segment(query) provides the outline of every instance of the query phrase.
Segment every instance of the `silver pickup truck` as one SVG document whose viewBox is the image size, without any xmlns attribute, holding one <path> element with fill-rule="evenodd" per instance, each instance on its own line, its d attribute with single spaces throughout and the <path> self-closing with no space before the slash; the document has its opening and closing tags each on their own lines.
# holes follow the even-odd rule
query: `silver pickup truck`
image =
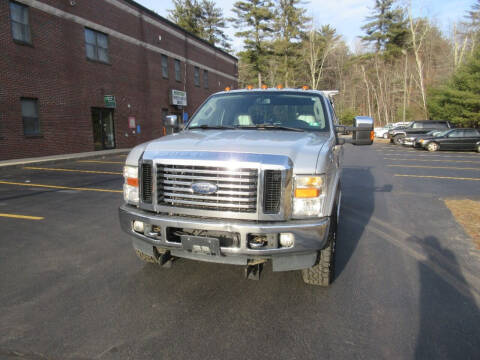
<svg viewBox="0 0 480 360">
<path fill-rule="evenodd" d="M 133 246 L 138 256 L 145 261 L 169 267 L 175 259 L 180 258 L 244 266 L 246 278 L 258 279 L 264 263 L 271 261 L 273 271 L 301 270 L 304 281 L 309 284 L 327 286 L 333 281 L 336 234 L 341 202 L 341 188 L 340 184 L 343 144 L 368 145 L 373 141 L 373 119 L 366 117 L 355 118 L 353 127 L 339 127 L 328 92 L 292 89 L 228 90 L 214 94 L 207 99 L 181 131 L 137 146 L 128 155 L 124 170 L 124 204 L 118 209 L 122 229 L 133 237 Z M 341 138 L 336 134 L 352 130 L 352 138 Z"/>
</svg>

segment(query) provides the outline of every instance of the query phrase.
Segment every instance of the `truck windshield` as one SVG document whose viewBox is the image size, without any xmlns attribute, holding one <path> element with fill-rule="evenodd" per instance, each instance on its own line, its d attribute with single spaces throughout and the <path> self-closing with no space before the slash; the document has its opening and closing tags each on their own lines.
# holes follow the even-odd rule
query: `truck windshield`
<svg viewBox="0 0 480 360">
<path fill-rule="evenodd" d="M 280 93 L 268 92 L 257 92 L 241 93 L 221 94 L 213 96 L 207 100 L 195 114 L 188 125 L 188 129 L 200 128 L 204 129 L 213 128 L 220 128 L 235 129 L 239 128 L 252 129 L 260 128 L 265 129 L 297 129 L 305 131 L 329 131 L 329 123 L 321 96 L 314 94 L 304 94 L 284 92 Z"/>
</svg>

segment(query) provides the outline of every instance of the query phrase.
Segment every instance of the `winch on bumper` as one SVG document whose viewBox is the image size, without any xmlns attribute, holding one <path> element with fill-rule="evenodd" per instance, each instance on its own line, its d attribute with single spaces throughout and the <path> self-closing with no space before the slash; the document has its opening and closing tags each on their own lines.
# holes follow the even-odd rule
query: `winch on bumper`
<svg viewBox="0 0 480 360">
<path fill-rule="evenodd" d="M 330 221 L 329 217 L 305 220 L 296 220 L 281 222 L 266 222 L 203 218 L 173 216 L 166 214 L 157 214 L 139 209 L 133 206 L 124 204 L 119 209 L 119 215 L 122 229 L 129 234 L 134 236 L 133 243 L 134 248 L 148 256 L 154 257 L 158 252 L 169 250 L 172 256 L 219 263 L 239 265 L 248 265 L 255 261 L 266 260 L 272 260 L 273 271 L 283 271 L 304 269 L 313 266 L 317 259 L 318 251 L 326 246 Z M 137 226 L 134 230 L 134 221 Z"/>
</svg>

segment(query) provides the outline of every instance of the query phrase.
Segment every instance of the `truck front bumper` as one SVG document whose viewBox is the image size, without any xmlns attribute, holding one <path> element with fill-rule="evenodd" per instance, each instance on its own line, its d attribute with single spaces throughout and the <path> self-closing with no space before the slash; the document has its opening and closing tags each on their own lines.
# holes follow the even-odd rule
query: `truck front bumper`
<svg viewBox="0 0 480 360">
<path fill-rule="evenodd" d="M 122 229 L 133 237 L 133 247 L 149 256 L 154 256 L 157 250 L 169 250 L 173 256 L 211 262 L 240 265 L 247 265 L 253 261 L 264 259 L 272 261 L 273 271 L 279 271 L 296 270 L 311 267 L 316 263 L 318 251 L 324 248 L 327 243 L 330 221 L 329 217 L 305 220 L 295 220 L 283 222 L 263 222 L 222 219 L 193 218 L 148 212 L 129 205 L 125 204 L 119 208 L 119 216 Z M 169 241 L 167 234 L 169 233 L 168 228 L 183 228 L 187 229 L 228 232 L 239 234 L 240 240 L 238 246 L 220 247 L 220 255 L 207 255 L 190 251 L 184 248 L 181 242 L 175 241 Z M 248 239 L 250 235 L 275 234 L 289 233 L 294 235 L 294 244 L 290 247 L 267 248 L 253 249 L 248 246 Z M 161 236 L 151 237 L 133 230 L 133 221 L 140 221 L 146 224 L 159 227 Z"/>
</svg>

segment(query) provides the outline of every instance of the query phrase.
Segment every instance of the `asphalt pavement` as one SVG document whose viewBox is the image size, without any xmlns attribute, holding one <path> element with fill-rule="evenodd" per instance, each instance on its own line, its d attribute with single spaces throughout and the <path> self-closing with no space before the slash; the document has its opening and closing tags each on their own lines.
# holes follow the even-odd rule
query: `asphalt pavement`
<svg viewBox="0 0 480 360">
<path fill-rule="evenodd" d="M 275 359 L 480 359 L 480 252 L 442 202 L 448 198 L 480 199 L 480 154 L 447 152 L 431 153 L 406 149 L 386 144 L 375 144 L 369 147 L 345 146 L 342 211 L 337 247 L 337 275 L 332 287 L 322 288 L 305 285 L 299 272 L 273 273 L 268 265 L 259 281 L 244 280 L 242 267 L 178 260 L 170 270 L 143 263 L 133 253 L 129 237 L 120 230 L 117 209 L 122 202 L 122 166 L 125 156 L 116 154 L 108 157 L 0 169 L 0 359 L 243 359 L 256 357 Z"/>
</svg>

